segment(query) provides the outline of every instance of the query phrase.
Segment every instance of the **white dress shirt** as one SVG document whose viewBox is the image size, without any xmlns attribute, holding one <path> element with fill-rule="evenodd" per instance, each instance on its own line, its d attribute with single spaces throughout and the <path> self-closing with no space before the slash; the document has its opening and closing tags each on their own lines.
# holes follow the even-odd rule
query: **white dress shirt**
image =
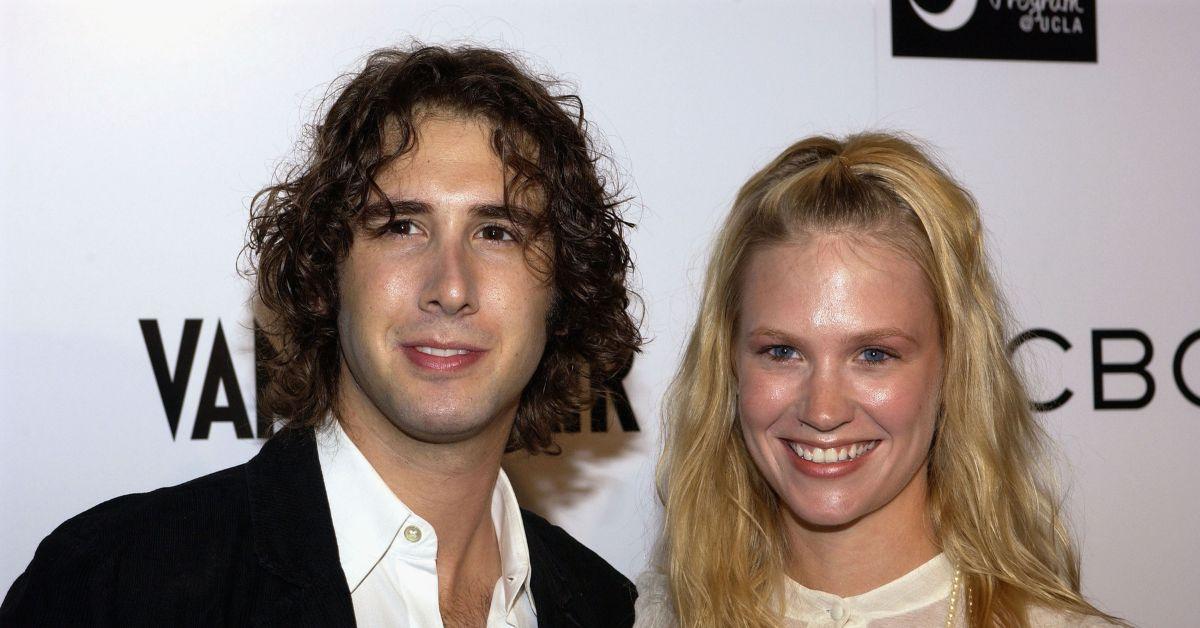
<svg viewBox="0 0 1200 628">
<path fill-rule="evenodd" d="M 318 456 L 328 498 L 342 568 L 350 590 L 357 623 L 361 626 L 442 627 L 436 564 L 438 539 L 431 525 L 414 513 L 392 492 L 336 420 L 328 428 L 317 431 Z M 502 573 L 493 590 L 487 621 L 488 628 L 536 628 L 537 622 L 530 586 L 530 568 L 528 546 L 520 513 L 512 487 L 501 469 L 492 495 L 491 512 L 500 551 Z"/>
</svg>

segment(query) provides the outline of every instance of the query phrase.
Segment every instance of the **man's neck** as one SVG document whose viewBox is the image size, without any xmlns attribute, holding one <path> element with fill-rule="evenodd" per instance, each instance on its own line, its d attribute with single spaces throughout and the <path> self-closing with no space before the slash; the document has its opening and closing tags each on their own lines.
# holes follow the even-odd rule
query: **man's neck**
<svg viewBox="0 0 1200 628">
<path fill-rule="evenodd" d="M 925 510 L 927 485 L 924 472 L 919 474 L 886 506 L 851 523 L 835 528 L 815 528 L 798 522 L 785 513 L 785 528 L 791 548 L 788 575 L 806 587 L 845 597 L 862 594 L 895 580 L 936 556 L 939 551 Z"/>
<path fill-rule="evenodd" d="M 502 448 L 476 442 L 436 444 L 418 442 L 405 436 L 389 423 L 382 425 L 374 421 L 364 421 L 351 415 L 340 418 L 343 429 L 391 490 L 408 508 L 431 524 L 438 533 L 440 547 L 457 545 L 456 540 L 469 536 L 462 531 L 479 526 L 484 518 L 490 521 L 491 497 L 500 467 Z"/>
<path fill-rule="evenodd" d="M 485 433 L 476 438 L 454 443 L 426 443 L 408 437 L 383 416 L 347 407 L 338 411 L 338 419 L 346 433 L 395 495 L 413 512 L 432 526 L 438 538 L 437 567 L 441 598 L 447 602 L 466 596 L 477 597 L 482 588 L 490 599 L 492 589 L 501 572 L 499 544 L 491 515 L 491 503 L 500 467 L 504 444 L 511 421 L 495 421 L 504 433 Z"/>
</svg>

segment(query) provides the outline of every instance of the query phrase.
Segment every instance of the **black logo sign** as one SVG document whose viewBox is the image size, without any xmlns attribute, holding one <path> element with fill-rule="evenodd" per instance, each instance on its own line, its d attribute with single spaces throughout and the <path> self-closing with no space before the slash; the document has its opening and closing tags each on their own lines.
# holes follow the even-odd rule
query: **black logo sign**
<svg viewBox="0 0 1200 628">
<path fill-rule="evenodd" d="M 1096 0 L 892 0 L 892 56 L 939 57 L 989 59 L 1097 62 Z"/>
<path fill-rule="evenodd" d="M 207 439 L 214 422 L 230 422 L 238 439 L 258 437 L 264 438 L 270 435 L 270 424 L 256 413 L 255 424 L 256 431 L 252 431 L 247 406 L 243 398 L 221 322 L 218 319 L 213 345 L 210 351 L 191 437 L 194 441 Z M 176 439 L 184 400 L 197 352 L 202 319 L 185 319 L 174 370 L 169 366 L 157 319 L 140 319 L 139 323 L 163 405 L 172 439 Z M 226 401 L 225 405 L 217 405 L 219 388 L 224 390 Z M 256 356 L 262 352 L 260 334 L 256 333 Z"/>
<path fill-rule="evenodd" d="M 1156 381 L 1147 368 L 1154 357 L 1154 345 L 1146 333 L 1137 329 L 1092 329 L 1091 336 L 1092 387 L 1092 405 L 1095 410 L 1141 409 L 1147 406 L 1154 397 L 1157 389 Z M 1172 359 L 1172 373 L 1175 385 L 1182 397 L 1191 403 L 1200 406 L 1200 395 L 1194 387 L 1185 380 L 1183 367 L 1186 355 L 1191 348 L 1200 343 L 1200 329 L 1185 336 L 1175 349 Z M 1009 342 L 1009 353 L 1014 353 L 1027 343 L 1036 340 L 1050 341 L 1065 352 L 1072 349 L 1072 343 L 1056 331 L 1043 328 L 1025 330 Z M 1140 379 L 1143 393 L 1129 398 L 1114 397 L 1106 393 L 1106 378 L 1122 376 Z M 1140 348 L 1140 357 L 1133 361 L 1118 362 L 1104 357 L 1105 344 L 1136 343 Z M 1075 395 L 1071 388 L 1064 388 L 1058 395 L 1048 400 L 1034 401 L 1032 405 L 1036 411 L 1051 411 L 1063 406 Z"/>
<path fill-rule="evenodd" d="M 640 428 L 624 387 L 624 380 L 632 368 L 632 360 L 607 384 L 606 390 L 598 391 L 593 397 L 593 402 L 588 412 L 591 432 L 608 432 L 610 408 L 623 432 L 638 432 Z M 579 434 L 582 430 L 581 416 L 577 415 L 564 421 L 560 431 Z"/>
</svg>

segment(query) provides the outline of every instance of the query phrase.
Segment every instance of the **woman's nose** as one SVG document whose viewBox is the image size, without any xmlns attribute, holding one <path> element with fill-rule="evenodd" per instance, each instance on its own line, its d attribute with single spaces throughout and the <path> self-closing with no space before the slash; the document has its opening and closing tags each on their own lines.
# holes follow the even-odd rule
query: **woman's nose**
<svg viewBox="0 0 1200 628">
<path fill-rule="evenodd" d="M 849 391 L 843 377 L 834 369 L 818 368 L 810 377 L 807 388 L 806 401 L 803 408 L 801 420 L 818 431 L 827 432 L 835 429 L 851 420 L 853 413 L 853 405 L 850 400 Z"/>
</svg>

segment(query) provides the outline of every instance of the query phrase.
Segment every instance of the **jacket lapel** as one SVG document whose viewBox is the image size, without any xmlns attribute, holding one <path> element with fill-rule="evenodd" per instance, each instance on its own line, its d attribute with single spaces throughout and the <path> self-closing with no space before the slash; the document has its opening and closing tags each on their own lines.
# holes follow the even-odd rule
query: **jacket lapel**
<svg viewBox="0 0 1200 628">
<path fill-rule="evenodd" d="M 530 558 L 531 578 L 530 587 L 534 600 L 539 626 L 552 627 L 583 627 L 578 614 L 586 608 L 583 593 L 568 585 L 568 579 L 563 570 L 565 566 L 557 559 L 554 552 L 540 535 L 536 533 L 527 513 L 522 510 L 522 516 L 526 519 L 525 526 Z"/>
<path fill-rule="evenodd" d="M 334 531 L 312 430 L 285 430 L 270 439 L 246 467 L 250 504 L 252 542 L 256 558 L 264 570 L 277 578 L 275 584 L 264 589 L 264 599 L 254 623 L 258 625 L 329 626 L 353 626 L 355 622 L 350 595 L 340 563 Z"/>
</svg>

